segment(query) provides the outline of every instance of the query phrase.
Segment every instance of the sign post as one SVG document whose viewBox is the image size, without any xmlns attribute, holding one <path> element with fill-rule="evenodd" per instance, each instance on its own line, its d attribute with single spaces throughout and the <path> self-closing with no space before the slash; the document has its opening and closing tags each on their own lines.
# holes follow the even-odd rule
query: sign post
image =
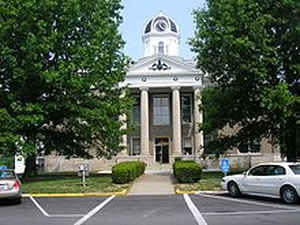
<svg viewBox="0 0 300 225">
<path fill-rule="evenodd" d="M 230 170 L 230 162 L 228 158 L 223 158 L 225 159 L 222 159 L 220 167 L 222 171 L 224 174 L 224 176 L 227 176 L 227 174 Z"/>
<path fill-rule="evenodd" d="M 86 176 L 90 175 L 89 174 L 89 169 L 87 164 L 80 164 L 78 170 L 79 168 L 78 172 L 78 176 L 81 176 L 82 178 L 82 184 L 85 188 L 86 186 Z"/>
<path fill-rule="evenodd" d="M 25 158 L 20 154 L 16 154 L 15 157 L 15 168 L 14 170 L 17 175 L 21 177 L 24 173 L 25 171 Z"/>
</svg>

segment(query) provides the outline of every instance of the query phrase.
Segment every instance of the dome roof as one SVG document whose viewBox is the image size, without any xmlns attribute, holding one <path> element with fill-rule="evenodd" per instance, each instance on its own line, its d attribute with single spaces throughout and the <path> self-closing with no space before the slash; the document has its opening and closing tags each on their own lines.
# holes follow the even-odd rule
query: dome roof
<svg viewBox="0 0 300 225">
<path fill-rule="evenodd" d="M 149 20 L 144 28 L 144 30 L 143 34 L 145 35 L 152 32 L 158 33 L 163 32 L 172 32 L 178 34 L 179 34 L 179 30 L 177 25 L 174 21 L 174 20 L 160 12 L 157 16 Z"/>
</svg>

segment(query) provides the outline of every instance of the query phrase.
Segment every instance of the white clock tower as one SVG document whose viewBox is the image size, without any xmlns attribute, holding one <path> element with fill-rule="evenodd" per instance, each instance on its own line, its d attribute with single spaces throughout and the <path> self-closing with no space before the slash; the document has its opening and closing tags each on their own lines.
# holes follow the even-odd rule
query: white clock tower
<svg viewBox="0 0 300 225">
<path fill-rule="evenodd" d="M 149 20 L 146 24 L 143 30 L 143 34 L 142 38 L 144 45 L 144 56 L 146 57 L 156 55 L 179 56 L 180 36 L 179 28 L 178 27 L 174 20 L 160 12 L 157 16 Z"/>
</svg>

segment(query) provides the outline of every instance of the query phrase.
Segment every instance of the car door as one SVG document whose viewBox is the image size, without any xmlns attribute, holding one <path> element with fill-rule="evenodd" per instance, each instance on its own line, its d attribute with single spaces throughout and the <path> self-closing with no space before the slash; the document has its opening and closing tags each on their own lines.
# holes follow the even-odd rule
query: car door
<svg viewBox="0 0 300 225">
<path fill-rule="evenodd" d="M 244 177 L 241 182 L 241 184 L 243 187 L 244 192 L 257 193 L 261 192 L 261 178 L 264 176 L 265 172 L 265 166 L 258 166 L 253 168 L 244 176 Z"/>
<path fill-rule="evenodd" d="M 281 184 L 283 183 L 286 175 L 286 171 L 284 167 L 277 165 L 267 165 L 265 169 L 265 175 L 260 178 L 260 184 L 261 188 L 260 193 L 268 195 L 278 195 Z"/>
</svg>

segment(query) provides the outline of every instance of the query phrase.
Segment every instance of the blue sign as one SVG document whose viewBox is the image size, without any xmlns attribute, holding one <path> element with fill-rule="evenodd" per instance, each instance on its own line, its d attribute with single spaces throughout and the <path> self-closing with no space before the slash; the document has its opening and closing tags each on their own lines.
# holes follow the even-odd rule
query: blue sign
<svg viewBox="0 0 300 225">
<path fill-rule="evenodd" d="M 228 158 L 223 158 L 225 159 L 222 159 L 220 167 L 223 173 L 228 173 L 230 170 L 230 162 Z"/>
<path fill-rule="evenodd" d="M 7 169 L 7 166 L 0 166 L 0 169 L 5 170 Z"/>
</svg>

